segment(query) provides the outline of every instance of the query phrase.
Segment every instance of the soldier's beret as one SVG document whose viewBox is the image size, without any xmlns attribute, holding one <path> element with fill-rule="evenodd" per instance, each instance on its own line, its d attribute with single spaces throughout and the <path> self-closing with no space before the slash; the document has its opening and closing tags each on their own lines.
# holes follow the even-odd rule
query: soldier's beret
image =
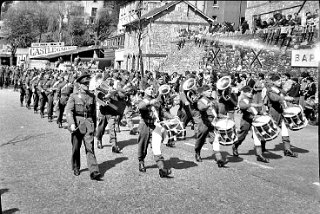
<svg viewBox="0 0 320 214">
<path fill-rule="evenodd" d="M 88 84 L 90 81 L 90 75 L 89 74 L 86 74 L 82 75 L 78 78 L 77 78 L 76 82 L 82 84 Z"/>
<path fill-rule="evenodd" d="M 274 76 L 271 76 L 270 80 L 272 81 L 276 81 L 280 79 L 280 76 L 276 75 L 272 75 Z"/>
<path fill-rule="evenodd" d="M 253 89 L 249 86 L 245 86 L 240 90 L 243 91 L 245 93 L 253 91 L 251 90 Z"/>
</svg>

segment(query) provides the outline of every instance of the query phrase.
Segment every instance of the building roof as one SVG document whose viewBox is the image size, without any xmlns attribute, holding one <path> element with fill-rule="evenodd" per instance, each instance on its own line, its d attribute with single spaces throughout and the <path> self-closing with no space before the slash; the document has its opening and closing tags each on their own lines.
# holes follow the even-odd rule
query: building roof
<svg viewBox="0 0 320 214">
<path fill-rule="evenodd" d="M 187 1 L 179 0 L 181 1 L 172 1 L 160 7 L 154 9 L 141 16 L 141 20 L 143 20 L 145 21 L 152 18 L 166 10 L 167 10 L 173 6 L 174 6 L 182 2 L 184 2 L 194 9 L 197 12 L 203 17 L 209 21 L 212 21 L 213 23 L 213 19 L 212 19 L 206 15 L 192 4 Z M 125 26 L 130 25 L 139 21 L 139 19 L 136 19 L 124 25 Z"/>
</svg>

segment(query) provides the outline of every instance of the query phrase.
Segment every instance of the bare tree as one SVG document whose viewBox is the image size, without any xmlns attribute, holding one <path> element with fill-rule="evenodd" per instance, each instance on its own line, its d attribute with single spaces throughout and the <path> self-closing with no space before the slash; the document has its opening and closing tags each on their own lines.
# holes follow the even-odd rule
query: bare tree
<svg viewBox="0 0 320 214">
<path fill-rule="evenodd" d="M 127 26 L 132 29 L 136 32 L 137 36 L 138 55 L 138 62 L 140 70 L 140 73 L 143 78 L 144 74 L 144 70 L 143 59 L 142 54 L 143 54 L 141 46 L 141 42 L 144 37 L 143 33 L 144 25 L 142 18 L 141 20 L 143 7 L 143 2 L 144 1 L 140 0 L 135 3 L 137 3 L 136 6 L 135 13 L 132 14 L 132 16 L 135 20 Z"/>
</svg>

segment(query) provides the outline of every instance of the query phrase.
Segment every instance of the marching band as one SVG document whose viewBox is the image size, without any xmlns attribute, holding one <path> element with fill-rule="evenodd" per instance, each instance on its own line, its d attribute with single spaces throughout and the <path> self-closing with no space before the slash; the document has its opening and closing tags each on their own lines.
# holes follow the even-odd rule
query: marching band
<svg viewBox="0 0 320 214">
<path fill-rule="evenodd" d="M 215 160 L 219 168 L 227 166 L 228 161 L 227 157 L 222 157 L 221 146 L 232 148 L 233 157 L 239 157 L 239 147 L 251 131 L 258 162 L 270 163 L 263 155 L 267 151 L 266 142 L 274 139 L 281 133 L 284 155 L 290 157 L 299 156 L 292 149 L 288 130 L 300 130 L 307 126 L 308 122 L 303 109 L 290 94 L 279 74 L 274 74 L 266 81 L 262 73 L 257 79 L 247 78 L 240 88 L 240 81 L 236 83 L 234 74 L 218 74 L 213 72 L 207 76 L 201 73 L 189 72 L 182 78 L 169 78 L 165 75 L 157 74 L 153 77 L 152 72 L 147 72 L 145 77 L 123 71 L 112 70 L 95 73 L 46 72 L 38 73 L 33 70 L 27 70 L 20 79 L 20 102 L 30 109 L 32 95 L 34 113 L 38 112 L 38 102 L 41 118 L 44 118 L 44 109 L 46 105 L 49 123 L 53 120 L 55 111 L 59 128 L 63 127 L 63 116 L 65 112 L 72 143 L 72 169 L 77 177 L 80 173 L 80 148 L 83 140 L 85 146 L 88 165 L 91 179 L 99 180 L 101 176 L 94 152 L 94 137 L 96 137 L 97 149 L 103 149 L 102 138 L 108 128 L 113 153 L 121 153 L 121 149 L 117 144 L 117 132 L 120 125 L 129 125 L 131 135 L 138 135 L 137 139 L 138 147 L 137 152 L 138 170 L 143 173 L 146 169 L 144 160 L 147 154 L 149 143 L 161 178 L 169 177 L 173 170 L 165 167 L 161 146 L 163 144 L 172 148 L 178 140 L 185 140 L 187 126 L 190 125 L 194 133 L 194 154 L 196 162 L 202 162 L 201 149 L 206 142 L 211 143 Z M 141 117 L 138 128 L 133 124 L 132 117 L 137 114 Z M 238 128 L 234 117 L 235 113 L 241 113 L 240 125 Z M 172 114 L 171 108 L 179 104 L 176 116 Z"/>
</svg>

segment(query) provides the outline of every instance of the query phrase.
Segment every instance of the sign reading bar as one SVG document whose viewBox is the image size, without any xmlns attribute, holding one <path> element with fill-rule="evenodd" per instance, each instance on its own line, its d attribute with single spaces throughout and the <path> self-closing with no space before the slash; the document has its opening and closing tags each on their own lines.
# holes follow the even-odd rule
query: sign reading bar
<svg viewBox="0 0 320 214">
<path fill-rule="evenodd" d="M 316 59 L 316 49 L 303 49 L 299 50 L 292 50 L 291 66 L 296 67 L 318 67 L 318 63 Z"/>
<path fill-rule="evenodd" d="M 50 43 L 33 43 L 32 42 L 31 47 L 40 47 L 55 46 L 63 46 L 66 44 L 63 42 L 52 42 Z"/>
<path fill-rule="evenodd" d="M 69 50 L 73 50 L 77 49 L 77 46 L 48 46 L 46 47 L 33 47 L 29 48 L 29 57 L 34 57 L 45 56 L 49 54 L 56 53 L 61 53 Z"/>
</svg>

